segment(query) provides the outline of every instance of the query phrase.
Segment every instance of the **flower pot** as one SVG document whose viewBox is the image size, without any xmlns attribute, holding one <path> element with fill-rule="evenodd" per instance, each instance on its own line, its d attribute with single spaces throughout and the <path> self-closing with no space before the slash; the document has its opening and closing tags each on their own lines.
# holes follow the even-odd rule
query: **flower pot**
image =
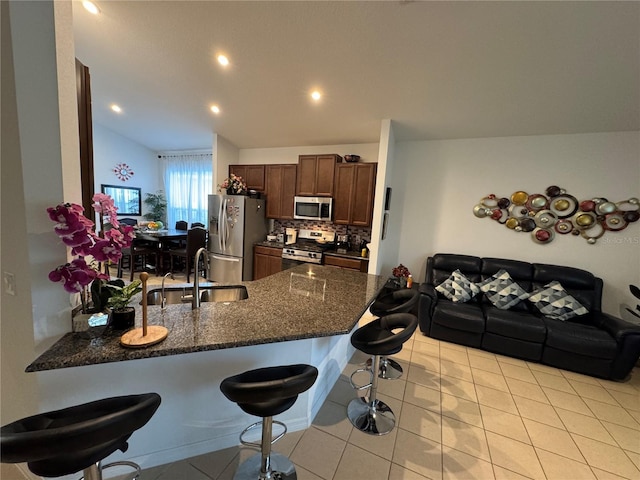
<svg viewBox="0 0 640 480">
<path fill-rule="evenodd" d="M 115 330 L 125 330 L 134 327 L 135 323 L 135 307 L 126 307 L 125 309 L 119 310 L 112 310 L 109 325 Z"/>
</svg>

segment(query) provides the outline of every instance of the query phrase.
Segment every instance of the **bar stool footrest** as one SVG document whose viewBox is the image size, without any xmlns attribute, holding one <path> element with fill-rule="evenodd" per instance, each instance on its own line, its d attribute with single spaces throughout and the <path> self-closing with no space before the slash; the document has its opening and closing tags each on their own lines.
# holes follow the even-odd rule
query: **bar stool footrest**
<svg viewBox="0 0 640 480">
<path fill-rule="evenodd" d="M 262 426 L 263 422 L 259 421 L 252 424 L 245 428 L 241 433 L 239 438 L 241 443 L 246 446 L 249 446 L 261 448 L 263 443 L 259 442 L 251 442 L 244 439 L 244 436 L 252 430 Z M 283 428 L 283 432 L 274 437 L 272 437 L 271 444 L 272 445 L 282 438 L 287 432 L 287 428 L 284 423 L 276 420 L 272 420 L 272 424 L 281 426 Z"/>
<path fill-rule="evenodd" d="M 97 464 L 97 468 L 84 469 L 85 475 L 78 480 L 102 480 L 102 472 L 109 468 L 121 466 L 129 467 L 135 470 L 124 476 L 121 475 L 117 477 L 126 480 L 134 480 L 138 479 L 141 473 L 141 468 L 137 463 L 129 461 L 116 461 L 103 465 L 100 463 Z M 91 477 L 96 477 L 96 474 L 100 476 L 96 479 Z M 89 476 L 86 476 L 87 471 L 89 471 Z M 93 474 L 90 472 L 94 472 Z"/>
</svg>

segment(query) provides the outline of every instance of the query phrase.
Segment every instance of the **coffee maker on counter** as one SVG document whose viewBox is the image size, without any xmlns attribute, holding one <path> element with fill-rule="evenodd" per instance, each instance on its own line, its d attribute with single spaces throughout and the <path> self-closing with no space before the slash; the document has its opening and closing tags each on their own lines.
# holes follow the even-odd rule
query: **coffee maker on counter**
<svg viewBox="0 0 640 480">
<path fill-rule="evenodd" d="M 286 228 L 285 233 L 285 245 L 295 244 L 297 240 L 297 229 L 293 228 Z"/>
<path fill-rule="evenodd" d="M 350 249 L 351 251 L 351 244 L 350 237 L 347 233 L 347 235 L 337 235 L 336 239 L 337 238 L 335 246 L 338 253 L 347 253 Z"/>
</svg>

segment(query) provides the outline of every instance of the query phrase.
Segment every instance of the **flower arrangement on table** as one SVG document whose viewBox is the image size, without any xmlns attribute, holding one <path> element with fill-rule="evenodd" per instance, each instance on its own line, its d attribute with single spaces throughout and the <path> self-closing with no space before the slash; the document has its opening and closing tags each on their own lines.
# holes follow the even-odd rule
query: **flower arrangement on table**
<svg viewBox="0 0 640 480">
<path fill-rule="evenodd" d="M 66 246 L 71 247 L 71 254 L 78 257 L 69 262 L 59 266 L 49 273 L 49 279 L 54 282 L 62 282 L 65 290 L 70 293 L 80 293 L 83 313 L 89 313 L 89 298 L 87 288 L 91 284 L 91 298 L 95 311 L 102 311 L 111 295 L 124 287 L 122 280 L 109 281 L 109 276 L 99 271 L 99 262 L 118 262 L 122 256 L 122 249 L 130 246 L 135 234 L 132 226 L 120 224 L 117 219 L 117 208 L 109 195 L 98 193 L 93 196 L 93 207 L 112 227 L 103 231 L 103 237 L 98 236 L 93 229 L 95 223 L 84 216 L 84 207 L 70 202 L 47 208 L 50 219 L 56 223 L 54 231 Z"/>
<path fill-rule="evenodd" d="M 219 185 L 219 191 L 226 191 L 227 194 L 234 195 L 242 195 L 246 194 L 247 190 L 246 183 L 242 177 L 232 173 L 229 177 L 225 179 L 221 185 Z"/>
<path fill-rule="evenodd" d="M 392 274 L 395 279 L 396 284 L 402 287 L 406 287 L 408 278 L 411 274 L 407 267 L 401 264 L 392 269 Z"/>
</svg>

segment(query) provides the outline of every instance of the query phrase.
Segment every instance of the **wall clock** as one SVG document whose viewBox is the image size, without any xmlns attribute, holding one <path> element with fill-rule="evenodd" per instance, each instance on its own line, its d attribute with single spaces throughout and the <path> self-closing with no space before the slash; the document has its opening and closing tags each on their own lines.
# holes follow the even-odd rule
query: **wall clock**
<svg viewBox="0 0 640 480">
<path fill-rule="evenodd" d="M 113 171 L 118 178 L 123 181 L 126 181 L 131 178 L 134 174 L 133 170 L 125 163 L 118 163 L 113 169 Z"/>
</svg>

